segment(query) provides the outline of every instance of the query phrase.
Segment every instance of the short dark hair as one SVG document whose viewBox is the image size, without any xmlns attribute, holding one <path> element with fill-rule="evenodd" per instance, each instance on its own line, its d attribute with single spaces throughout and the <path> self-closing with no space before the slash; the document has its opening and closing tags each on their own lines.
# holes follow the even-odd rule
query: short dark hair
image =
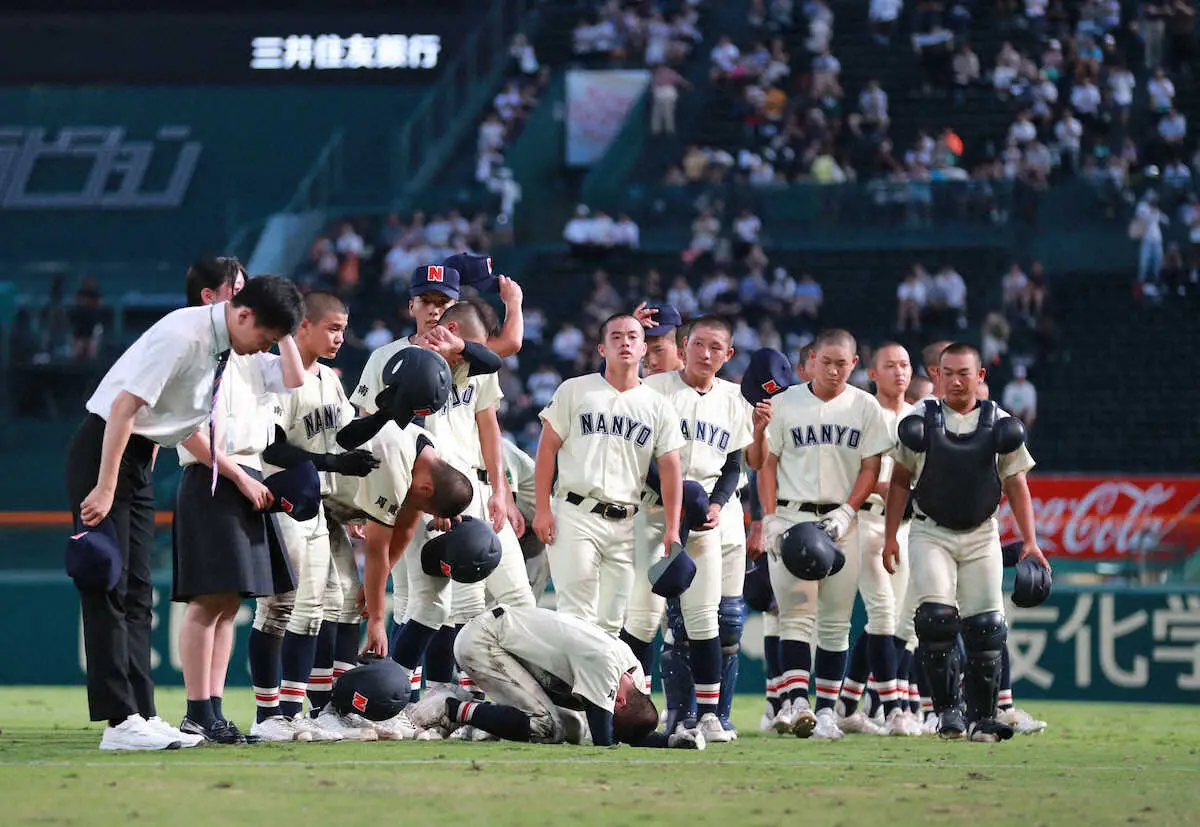
<svg viewBox="0 0 1200 827">
<path fill-rule="evenodd" d="M 953 342 L 940 352 L 938 359 L 939 365 L 942 358 L 947 355 L 972 355 L 978 364 L 982 365 L 981 355 L 978 349 L 968 343 L 962 342 Z"/>
<path fill-rule="evenodd" d="M 900 348 L 907 353 L 907 349 L 899 343 L 893 340 L 889 340 L 877 346 L 872 355 L 872 367 L 877 362 L 879 353 L 888 348 Z"/>
<path fill-rule="evenodd" d="M 206 289 L 218 292 L 223 286 L 234 284 L 239 273 L 244 273 L 245 269 L 239 260 L 232 256 L 205 256 L 194 262 L 189 268 L 185 277 L 185 289 L 187 305 L 194 307 L 203 305 L 202 291 Z"/>
<path fill-rule="evenodd" d="M 921 356 L 923 366 L 937 365 L 940 359 L 941 354 L 950 343 L 943 340 L 929 344 L 922 349 Z"/>
<path fill-rule="evenodd" d="M 348 310 L 343 300 L 332 292 L 320 290 L 315 290 L 310 292 L 304 297 L 305 317 L 309 322 L 314 324 L 318 323 L 328 316 L 336 314 L 348 314 Z"/>
<path fill-rule="evenodd" d="M 430 473 L 433 486 L 433 494 L 428 505 L 427 512 L 436 517 L 451 518 L 462 514 L 471 503 L 475 493 L 473 485 L 465 475 L 443 460 L 439 458 L 431 467 Z"/>
<path fill-rule="evenodd" d="M 714 314 L 706 314 L 693 319 L 689 322 L 687 327 L 686 336 L 691 336 L 693 331 L 699 327 L 713 327 L 724 331 L 731 340 L 733 335 L 733 327 L 728 320 L 721 316 Z"/>
<path fill-rule="evenodd" d="M 854 336 L 846 329 L 833 328 L 821 332 L 812 344 L 812 351 L 817 351 L 826 346 L 844 346 L 853 353 L 857 355 L 857 342 Z"/>
<path fill-rule="evenodd" d="M 626 696 L 627 702 L 624 707 L 615 711 L 613 717 L 613 736 L 617 742 L 635 745 L 641 743 L 658 725 L 659 714 L 650 696 L 637 689 L 631 689 Z"/>
<path fill-rule="evenodd" d="M 256 326 L 283 332 L 288 335 L 293 334 L 305 315 L 304 300 L 297 286 L 289 279 L 276 275 L 260 275 L 248 280 L 244 288 L 230 302 L 236 308 L 246 307 L 253 311 Z"/>
<path fill-rule="evenodd" d="M 465 328 L 469 336 L 482 336 L 486 338 L 494 335 L 497 317 L 493 309 L 486 302 L 476 298 L 470 298 L 465 300 L 461 300 L 447 309 L 440 318 L 440 323 L 444 324 L 453 321 Z"/>
<path fill-rule="evenodd" d="M 627 312 L 619 312 L 611 315 L 602 322 L 599 329 L 601 341 L 607 336 L 607 328 L 613 322 L 620 319 L 629 319 L 638 322 L 638 329 L 643 331 L 643 338 L 645 338 L 644 333 L 644 329 L 635 316 Z"/>
</svg>

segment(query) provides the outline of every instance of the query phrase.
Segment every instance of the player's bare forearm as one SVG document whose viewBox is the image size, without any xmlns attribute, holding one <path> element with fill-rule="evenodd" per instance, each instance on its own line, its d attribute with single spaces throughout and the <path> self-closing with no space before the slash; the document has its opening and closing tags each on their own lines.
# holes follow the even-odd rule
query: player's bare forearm
<svg viewBox="0 0 1200 827">
<path fill-rule="evenodd" d="M 114 492 L 117 484 L 121 458 L 132 434 L 134 419 L 138 411 L 147 404 L 144 400 L 126 391 L 120 391 L 114 400 L 107 419 L 103 438 L 101 459 L 97 483 L 97 487 L 109 492 Z"/>
<path fill-rule="evenodd" d="M 204 429 L 199 429 L 180 444 L 200 463 L 211 468 L 212 458 L 211 444 Z M 222 451 L 218 451 L 217 456 L 218 475 L 237 483 L 245 473 L 240 465 Z"/>
<path fill-rule="evenodd" d="M 761 470 L 764 464 L 766 458 L 769 453 L 765 432 L 760 436 L 756 436 L 754 440 L 745 450 L 745 456 L 748 467 L 756 471 Z"/>
<path fill-rule="evenodd" d="M 775 513 L 777 506 L 777 484 L 778 456 L 768 452 L 765 458 L 763 466 L 757 475 L 757 483 L 759 499 L 764 517 Z"/>
<path fill-rule="evenodd" d="M 398 512 L 396 522 L 392 528 L 389 542 L 388 559 L 389 570 L 397 564 L 412 541 L 422 516 L 420 511 L 405 504 Z"/>
<path fill-rule="evenodd" d="M 897 464 L 893 468 L 891 479 L 885 500 L 885 539 L 895 539 L 907 506 L 908 494 L 911 481 L 911 475 L 907 468 Z"/>
<path fill-rule="evenodd" d="M 682 506 L 682 466 L 678 451 L 671 451 L 657 458 L 664 509 L 665 537 L 668 541 L 677 541 L 679 537 L 680 514 Z"/>
<path fill-rule="evenodd" d="M 301 356 L 293 338 L 290 334 L 279 340 L 278 344 L 281 360 L 281 367 L 285 386 L 291 389 L 299 389 L 305 382 L 305 373 Z"/>
<path fill-rule="evenodd" d="M 1011 510 L 1024 544 L 1036 543 L 1036 523 L 1033 510 L 1032 501 L 1028 486 L 1025 472 L 1020 472 L 1006 478 L 1003 483 L 1004 491 L 1009 500 Z"/>
<path fill-rule="evenodd" d="M 502 433 L 499 425 L 495 405 L 476 414 L 482 456 L 491 486 L 494 491 L 507 494 L 508 488 L 507 478 L 504 471 L 502 440 Z"/>
<path fill-rule="evenodd" d="M 549 511 L 551 495 L 556 466 L 557 455 L 563 441 L 550 425 L 543 423 L 542 429 L 535 460 L 535 506 L 538 511 Z"/>
<path fill-rule="evenodd" d="M 863 458 L 860 464 L 860 470 L 850 495 L 846 503 L 856 511 L 864 504 L 868 496 L 875 491 L 881 468 L 881 455 Z"/>
<path fill-rule="evenodd" d="M 365 560 L 363 581 L 367 618 L 375 619 L 382 618 L 386 599 L 386 586 L 391 567 L 390 560 L 390 547 L 393 534 L 392 528 L 373 521 L 367 521 L 365 528 Z"/>
</svg>

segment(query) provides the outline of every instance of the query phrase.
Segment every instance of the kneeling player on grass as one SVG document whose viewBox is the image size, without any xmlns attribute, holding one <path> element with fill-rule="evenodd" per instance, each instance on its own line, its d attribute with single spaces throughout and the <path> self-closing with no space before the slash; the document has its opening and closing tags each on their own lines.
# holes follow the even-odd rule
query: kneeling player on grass
<svg viewBox="0 0 1200 827">
<path fill-rule="evenodd" d="M 454 655 L 460 667 L 493 702 L 475 702 L 450 690 L 431 691 L 422 701 L 405 711 L 417 728 L 448 731 L 467 724 L 510 741 L 608 746 L 621 742 L 636 746 L 704 749 L 705 743 L 700 731 L 680 728 L 670 735 L 655 733 L 659 715 L 649 695 L 643 692 L 644 676 L 640 663 L 626 644 L 588 621 L 541 608 L 498 606 L 476 617 L 457 634 Z"/>
</svg>

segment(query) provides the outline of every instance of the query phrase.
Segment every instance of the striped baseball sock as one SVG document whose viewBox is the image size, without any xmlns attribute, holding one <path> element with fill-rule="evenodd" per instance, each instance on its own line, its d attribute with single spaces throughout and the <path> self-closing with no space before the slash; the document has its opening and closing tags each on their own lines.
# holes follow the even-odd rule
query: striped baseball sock
<svg viewBox="0 0 1200 827">
<path fill-rule="evenodd" d="M 256 701 L 256 719 L 259 723 L 279 714 L 279 698 L 281 677 L 281 664 L 280 655 L 283 638 L 257 629 L 252 629 L 248 639 L 248 653 L 252 685 L 254 689 Z"/>
<path fill-rule="evenodd" d="M 448 714 L 451 720 L 464 725 L 468 724 L 505 740 L 529 742 L 532 736 L 530 719 L 527 714 L 514 707 L 475 701 L 460 701 L 454 697 L 446 700 Z"/>
<path fill-rule="evenodd" d="M 323 709 L 331 697 L 333 680 L 334 649 L 338 632 L 338 625 L 335 621 L 326 619 L 322 624 L 317 637 L 317 645 L 314 657 L 314 665 L 309 677 L 307 693 L 311 712 L 314 717 Z"/>
<path fill-rule="evenodd" d="M 998 705 L 998 709 L 1002 710 L 1011 709 L 1014 705 L 1011 684 L 1011 662 L 1007 641 L 1002 651 L 1001 666 L 1001 678 Z"/>
<path fill-rule="evenodd" d="M 814 670 L 817 697 L 816 710 L 835 708 L 839 695 L 842 681 L 844 677 L 848 651 L 834 651 L 823 649 L 818 645 L 814 662 Z"/>
<path fill-rule="evenodd" d="M 892 635 L 883 635 L 867 634 L 867 644 L 868 658 L 875 681 L 874 687 L 883 706 L 885 716 L 897 708 L 900 700 L 897 679 L 897 657 Z"/>
<path fill-rule="evenodd" d="M 850 652 L 847 669 L 840 696 L 842 704 L 842 714 L 847 717 L 855 713 L 861 699 L 869 674 L 869 656 L 866 634 L 859 634 Z"/>
<path fill-rule="evenodd" d="M 771 708 L 773 715 L 777 715 L 782 705 L 783 699 L 780 689 L 782 671 L 780 667 L 780 641 L 779 636 L 764 636 L 764 655 L 766 674 L 766 699 Z"/>
<path fill-rule="evenodd" d="M 716 714 L 720 696 L 722 660 L 719 636 L 706 640 L 691 640 L 692 669 L 695 683 L 695 693 L 697 708 L 697 715 Z"/>
<path fill-rule="evenodd" d="M 811 646 L 806 642 L 782 639 L 780 643 L 780 659 L 781 675 L 779 690 L 782 698 L 795 704 L 802 699 L 807 703 L 811 668 Z"/>
<path fill-rule="evenodd" d="M 420 699 L 420 695 L 423 682 L 424 672 L 423 667 L 419 666 L 410 673 L 410 703 L 417 703 Z"/>
<path fill-rule="evenodd" d="M 318 640 L 316 635 L 301 635 L 289 631 L 284 634 L 281 649 L 281 692 L 279 709 L 281 714 L 289 718 L 293 718 L 302 712 L 308 682 L 315 658 Z"/>
<path fill-rule="evenodd" d="M 464 673 L 460 673 L 458 681 L 460 688 L 470 692 L 473 698 L 477 700 L 483 700 L 484 694 L 470 677 Z"/>
</svg>

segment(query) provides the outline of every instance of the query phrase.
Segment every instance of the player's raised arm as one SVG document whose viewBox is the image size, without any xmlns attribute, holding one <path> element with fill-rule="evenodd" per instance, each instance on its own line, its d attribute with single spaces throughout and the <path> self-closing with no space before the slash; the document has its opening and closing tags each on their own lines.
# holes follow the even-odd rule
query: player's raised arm
<svg viewBox="0 0 1200 827">
<path fill-rule="evenodd" d="M 777 477 L 779 457 L 773 453 L 768 453 L 762 469 L 757 475 L 757 489 L 763 517 L 775 514 L 777 506 Z"/>
<path fill-rule="evenodd" d="M 549 423 L 543 422 L 535 463 L 535 507 L 534 532 L 543 543 L 552 544 L 555 538 L 555 522 L 550 502 L 556 468 L 557 456 L 563 442 L 560 436 Z"/>
<path fill-rule="evenodd" d="M 499 335 L 488 339 L 487 347 L 501 357 L 506 358 L 520 351 L 524 333 L 523 313 L 522 309 L 523 291 L 516 281 L 500 274 L 497 278 L 500 297 L 505 307 L 505 319 Z"/>
<path fill-rule="evenodd" d="M 292 335 L 288 335 L 281 338 L 278 343 L 282 373 L 285 386 L 290 389 L 296 389 L 303 386 L 305 379 L 305 372 L 301 356 L 297 345 Z"/>
<path fill-rule="evenodd" d="M 772 419 L 773 411 L 770 399 L 755 404 L 753 415 L 753 440 L 745 452 L 747 466 L 756 471 L 762 468 L 769 451 L 767 441 L 767 429 Z"/>
</svg>

